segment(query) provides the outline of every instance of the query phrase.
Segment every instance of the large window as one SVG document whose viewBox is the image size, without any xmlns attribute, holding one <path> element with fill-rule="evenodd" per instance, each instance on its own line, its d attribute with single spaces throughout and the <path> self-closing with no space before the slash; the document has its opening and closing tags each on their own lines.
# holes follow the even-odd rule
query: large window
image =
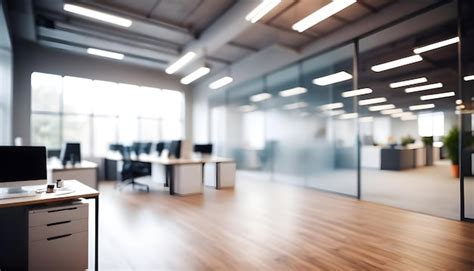
<svg viewBox="0 0 474 271">
<path fill-rule="evenodd" d="M 34 72 L 31 77 L 32 100 L 31 104 L 32 112 L 31 123 L 32 145 L 45 145 L 50 149 L 60 149 L 62 142 L 80 142 L 84 156 L 104 156 L 107 150 L 108 144 L 115 143 L 130 144 L 135 141 L 147 141 L 156 142 L 162 140 L 182 139 L 184 132 L 184 95 L 178 91 L 153 88 L 67 76 L 63 76 Z"/>
</svg>

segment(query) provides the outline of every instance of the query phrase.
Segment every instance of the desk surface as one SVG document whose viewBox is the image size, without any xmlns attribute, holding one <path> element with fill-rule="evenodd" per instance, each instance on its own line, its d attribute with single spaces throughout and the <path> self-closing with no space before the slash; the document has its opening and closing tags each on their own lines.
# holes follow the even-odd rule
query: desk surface
<svg viewBox="0 0 474 271">
<path fill-rule="evenodd" d="M 58 160 L 54 160 L 52 161 L 48 161 L 48 169 L 52 169 L 54 171 L 62 171 L 73 170 L 90 169 L 94 169 L 99 168 L 97 164 L 93 162 L 85 160 L 82 160 L 81 163 L 74 165 L 69 164 L 65 166 L 63 166 L 61 162 Z"/>
<path fill-rule="evenodd" d="M 51 203 L 63 201 L 68 200 L 72 200 L 80 198 L 91 198 L 96 197 L 100 194 L 98 191 L 78 181 L 74 180 L 65 181 L 65 186 L 71 186 L 75 191 L 69 194 L 57 195 L 54 193 L 47 194 L 45 193 L 38 194 L 35 196 L 16 198 L 4 199 L 0 199 L 0 208 L 4 208 L 22 206 L 40 204 Z"/>
</svg>

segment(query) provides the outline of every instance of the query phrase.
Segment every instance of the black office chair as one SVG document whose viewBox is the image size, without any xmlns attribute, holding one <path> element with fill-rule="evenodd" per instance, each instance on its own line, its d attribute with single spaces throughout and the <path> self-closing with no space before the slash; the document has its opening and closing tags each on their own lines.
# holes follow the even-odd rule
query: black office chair
<svg viewBox="0 0 474 271">
<path fill-rule="evenodd" d="M 148 163 L 139 162 L 131 160 L 131 155 L 132 147 L 125 147 L 120 150 L 123 159 L 123 163 L 119 188 L 122 188 L 127 185 L 132 185 L 133 190 L 136 186 L 145 188 L 148 193 L 149 191 L 149 185 L 138 182 L 134 179 L 140 177 L 149 176 L 151 175 L 150 166 Z"/>
<path fill-rule="evenodd" d="M 166 143 L 164 142 L 160 142 L 156 144 L 156 149 L 158 156 L 161 156 L 162 151 L 165 149 L 165 145 Z"/>
</svg>

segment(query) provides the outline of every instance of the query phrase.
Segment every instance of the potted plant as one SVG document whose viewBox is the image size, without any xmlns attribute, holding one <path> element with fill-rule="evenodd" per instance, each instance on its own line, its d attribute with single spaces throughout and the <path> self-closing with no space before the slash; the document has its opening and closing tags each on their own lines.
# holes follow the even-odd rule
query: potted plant
<svg viewBox="0 0 474 271">
<path fill-rule="evenodd" d="M 409 135 L 406 136 L 401 138 L 401 144 L 404 148 L 405 147 L 409 144 L 411 144 L 415 143 L 415 139 L 413 138 Z"/>
<path fill-rule="evenodd" d="M 422 141 L 425 147 L 426 151 L 426 165 L 433 165 L 433 137 L 431 136 L 429 137 L 422 137 Z"/>
<path fill-rule="evenodd" d="M 459 178 L 459 130 L 457 127 L 453 127 L 448 133 L 443 140 L 448 156 L 452 163 L 452 165 L 451 169 L 453 177 L 458 178 Z"/>
</svg>

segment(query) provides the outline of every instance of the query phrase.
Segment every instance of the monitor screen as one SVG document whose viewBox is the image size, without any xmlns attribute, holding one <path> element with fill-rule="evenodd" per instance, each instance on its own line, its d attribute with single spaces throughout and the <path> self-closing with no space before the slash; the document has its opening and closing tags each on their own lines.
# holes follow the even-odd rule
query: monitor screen
<svg viewBox="0 0 474 271">
<path fill-rule="evenodd" d="M 198 153 L 207 154 L 212 154 L 213 145 L 211 144 L 195 144 L 194 147 L 194 152 Z"/>
<path fill-rule="evenodd" d="M 47 155 L 45 147 L 30 147 L 8 146 L 0 146 L 0 183 L 5 182 L 25 181 L 34 180 L 43 180 L 47 179 Z"/>
<path fill-rule="evenodd" d="M 81 161 L 81 156 L 80 143 L 65 143 L 65 144 L 61 151 L 60 158 L 63 164 L 65 164 L 68 162 L 70 162 L 74 164 L 76 163 L 80 163 Z"/>
</svg>

